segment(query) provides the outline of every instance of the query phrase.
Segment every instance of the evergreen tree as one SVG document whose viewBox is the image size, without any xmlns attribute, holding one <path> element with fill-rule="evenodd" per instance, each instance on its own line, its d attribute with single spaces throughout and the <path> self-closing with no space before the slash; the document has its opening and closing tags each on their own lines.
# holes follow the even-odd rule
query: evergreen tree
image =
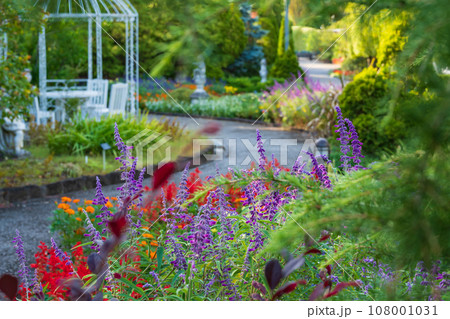
<svg viewBox="0 0 450 319">
<path fill-rule="evenodd" d="M 240 56 L 227 68 L 230 73 L 239 76 L 256 76 L 259 74 L 260 62 L 264 55 L 262 47 L 256 43 L 268 32 L 262 29 L 258 17 L 252 10 L 252 6 L 248 3 L 243 3 L 240 8 L 241 18 L 245 26 L 245 34 L 248 40 L 247 46 Z"/>
</svg>

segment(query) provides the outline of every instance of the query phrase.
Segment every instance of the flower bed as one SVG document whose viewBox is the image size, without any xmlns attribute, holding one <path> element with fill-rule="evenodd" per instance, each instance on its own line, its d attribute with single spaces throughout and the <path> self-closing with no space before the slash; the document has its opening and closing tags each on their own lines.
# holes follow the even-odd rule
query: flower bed
<svg viewBox="0 0 450 319">
<path fill-rule="evenodd" d="M 448 298 L 447 263 L 437 261 L 429 269 L 420 261 L 415 268 L 396 267 L 392 253 L 396 252 L 400 258 L 427 250 L 413 247 L 406 252 L 396 250 L 403 243 L 408 243 L 409 236 L 397 237 L 402 231 L 395 226 L 386 225 L 381 214 L 376 215 L 369 205 L 361 205 L 361 196 L 378 201 L 379 176 L 392 176 L 395 169 L 389 161 L 369 169 L 361 166 L 361 144 L 352 123 L 339 113 L 338 131 L 342 149 L 342 171 L 338 173 L 324 156 L 317 157 L 310 152 L 299 158 L 291 169 L 280 166 L 277 160 L 266 158 L 261 134 L 257 131 L 257 148 L 260 155 L 259 162 L 244 170 L 231 170 L 225 175 L 217 174 L 204 180 L 199 179 L 199 170 L 189 173 L 187 164 L 178 186 L 166 182 L 174 171 L 175 163 L 168 163 L 155 172 L 152 188 L 142 186 L 142 174 L 135 178 L 134 163 L 116 128 L 115 135 L 124 186 L 119 188 L 117 198 L 104 196 L 99 181 L 93 201 L 62 198 L 54 213 L 52 229 L 59 234 L 60 247 L 73 247 L 71 256 L 62 251 L 55 240 L 51 240 L 53 251 L 47 252 L 55 261 L 67 265 L 68 269 L 52 270 L 52 278 L 62 278 L 55 283 L 62 289 L 62 295 L 55 296 L 54 284 L 48 285 L 47 269 L 40 267 L 40 257 L 47 249 L 43 244 L 37 256 L 35 280 L 31 280 L 23 253 L 23 245 L 19 233 L 14 241 L 19 257 L 22 288 L 19 292 L 20 299 L 54 300 L 59 298 L 77 300 L 316 300 L 331 298 L 335 300 L 382 300 L 386 299 L 435 300 Z M 372 196 L 371 189 L 358 190 L 358 184 L 376 189 Z M 71 273 L 71 280 L 67 281 L 66 272 Z"/>
</svg>

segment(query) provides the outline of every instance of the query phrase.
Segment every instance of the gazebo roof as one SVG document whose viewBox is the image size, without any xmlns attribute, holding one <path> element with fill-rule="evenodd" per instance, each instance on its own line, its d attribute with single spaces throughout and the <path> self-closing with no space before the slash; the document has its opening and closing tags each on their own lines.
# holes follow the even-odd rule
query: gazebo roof
<svg viewBox="0 0 450 319">
<path fill-rule="evenodd" d="M 139 16 L 136 10 L 128 0 L 36 0 L 35 5 L 40 7 L 49 14 L 49 18 L 87 18 L 95 16 L 99 16 L 103 19 L 119 19 L 134 17 Z"/>
</svg>

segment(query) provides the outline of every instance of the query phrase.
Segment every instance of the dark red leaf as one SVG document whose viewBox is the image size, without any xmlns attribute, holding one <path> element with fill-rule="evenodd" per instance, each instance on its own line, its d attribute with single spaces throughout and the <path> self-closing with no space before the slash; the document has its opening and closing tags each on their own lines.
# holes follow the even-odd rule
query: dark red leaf
<svg viewBox="0 0 450 319">
<path fill-rule="evenodd" d="M 322 296 L 324 291 L 325 291 L 324 283 L 319 283 L 311 294 L 309 298 L 309 301 L 313 301 Z"/>
<path fill-rule="evenodd" d="M 342 290 L 348 287 L 353 286 L 359 286 L 358 282 L 354 281 L 355 282 L 342 282 L 337 284 L 335 288 L 324 296 L 325 299 L 335 295 L 339 293 Z"/>
<path fill-rule="evenodd" d="M 219 123 L 214 122 L 210 122 L 204 127 L 200 130 L 200 133 L 207 134 L 214 134 L 218 132 L 220 130 L 221 126 Z"/>
<path fill-rule="evenodd" d="M 309 250 L 304 253 L 303 255 L 314 254 L 321 254 L 321 251 L 316 248 L 313 248 Z"/>
<path fill-rule="evenodd" d="M 13 276 L 8 274 L 5 274 L 0 277 L 0 291 L 1 291 L 11 300 L 15 300 L 16 298 L 17 293 L 18 289 L 18 280 L 17 278 Z"/>
<path fill-rule="evenodd" d="M 122 277 L 119 273 L 114 273 L 113 277 L 114 275 L 114 278 L 119 279 L 123 278 Z"/>
<path fill-rule="evenodd" d="M 332 266 L 328 265 L 326 267 L 328 274 L 329 275 L 331 275 L 331 267 Z"/>
<path fill-rule="evenodd" d="M 161 167 L 157 169 L 154 173 L 153 180 L 153 189 L 154 191 L 166 182 L 175 171 L 176 167 L 176 163 L 174 162 L 169 162 L 167 163 L 166 163 Z"/>
<path fill-rule="evenodd" d="M 330 234 L 326 234 L 322 236 L 319 240 L 319 242 L 321 242 L 325 241 L 330 238 Z"/>
<path fill-rule="evenodd" d="M 113 218 L 112 220 L 108 222 L 108 226 L 110 230 L 116 237 L 120 237 L 125 230 L 127 225 L 127 223 L 126 216 L 124 216 L 117 218 Z"/>
<path fill-rule="evenodd" d="M 303 285 L 307 283 L 305 280 L 301 280 L 294 282 L 290 282 L 286 284 L 277 291 L 274 295 L 272 299 L 273 300 L 277 299 L 278 298 L 295 290 L 295 289 L 299 284 L 303 284 Z"/>
<path fill-rule="evenodd" d="M 253 281 L 252 284 L 253 287 L 257 289 L 264 295 L 266 294 L 266 290 L 263 284 L 259 283 L 260 282 Z"/>
<path fill-rule="evenodd" d="M 271 290 L 274 290 L 279 283 L 282 278 L 282 273 L 281 275 L 282 270 L 281 266 L 278 260 L 274 259 L 272 259 L 266 264 L 265 269 L 265 276 Z"/>
</svg>

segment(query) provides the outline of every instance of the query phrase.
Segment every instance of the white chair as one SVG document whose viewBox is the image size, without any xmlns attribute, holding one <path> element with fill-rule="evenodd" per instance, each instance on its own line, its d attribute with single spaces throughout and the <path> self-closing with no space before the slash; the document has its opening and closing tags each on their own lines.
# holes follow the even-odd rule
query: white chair
<svg viewBox="0 0 450 319">
<path fill-rule="evenodd" d="M 118 84 L 113 84 L 111 88 L 111 92 L 109 102 L 109 113 L 112 114 L 120 114 L 125 115 L 126 106 L 128 95 L 128 85 L 125 83 L 116 83 Z"/>
<path fill-rule="evenodd" d="M 35 97 L 34 100 L 32 113 L 35 115 L 35 120 L 37 125 L 42 124 L 47 124 L 50 118 L 52 129 L 56 128 L 55 127 L 55 111 L 44 111 L 40 109 L 39 105 L 39 101 L 38 97 Z M 41 120 L 47 120 L 43 123 L 40 123 L 43 121 Z"/>
<path fill-rule="evenodd" d="M 108 112 L 107 106 L 108 86 L 108 80 L 88 80 L 87 91 L 93 91 L 98 93 L 98 95 L 94 96 L 89 99 L 84 107 L 86 108 L 87 112 L 90 116 L 98 117 L 103 114 Z"/>
</svg>

